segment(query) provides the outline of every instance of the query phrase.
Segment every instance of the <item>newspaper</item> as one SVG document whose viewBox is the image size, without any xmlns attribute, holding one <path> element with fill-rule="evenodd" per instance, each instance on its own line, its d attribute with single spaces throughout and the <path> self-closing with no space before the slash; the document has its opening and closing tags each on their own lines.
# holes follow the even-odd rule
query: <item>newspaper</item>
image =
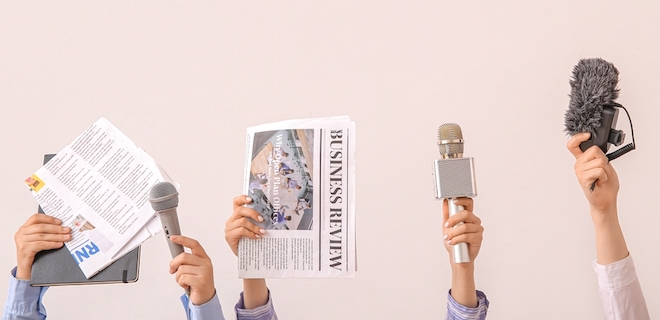
<svg viewBox="0 0 660 320">
<path fill-rule="evenodd" d="M 150 237 L 161 230 L 161 225 L 148 200 L 151 187 L 160 180 L 172 181 L 146 152 L 136 146 L 131 140 L 104 118 L 101 118 L 25 181 L 35 198 L 46 214 L 56 217 L 63 221 L 63 225 L 72 227 L 72 238 L 66 245 L 72 256 L 88 279 L 116 260 L 120 258 Z"/>
<path fill-rule="evenodd" d="M 355 124 L 347 117 L 332 118 L 291 120 L 248 128 L 247 136 L 244 190 L 254 201 L 247 206 L 254 208 L 264 219 L 263 223 L 252 221 L 268 232 L 260 239 L 242 238 L 239 244 L 239 278 L 354 278 L 357 267 L 356 257 L 354 177 Z"/>
</svg>

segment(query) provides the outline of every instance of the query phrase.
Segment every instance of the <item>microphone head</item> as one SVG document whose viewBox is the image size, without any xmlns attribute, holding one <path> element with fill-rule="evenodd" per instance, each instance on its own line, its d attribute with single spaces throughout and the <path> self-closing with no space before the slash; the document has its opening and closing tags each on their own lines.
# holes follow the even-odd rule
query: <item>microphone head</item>
<svg viewBox="0 0 660 320">
<path fill-rule="evenodd" d="M 572 78 L 570 82 L 571 89 L 569 106 L 565 116 L 565 133 L 572 135 L 582 132 L 590 132 L 594 136 L 601 125 L 603 106 L 609 106 L 613 104 L 614 100 L 618 98 L 619 90 L 617 87 L 619 72 L 613 64 L 600 58 L 592 58 L 588 59 L 581 59 L 574 68 Z"/>
<path fill-rule="evenodd" d="M 444 158 L 458 158 L 462 157 L 463 152 L 464 148 L 462 131 L 459 125 L 454 123 L 445 123 L 440 126 L 438 130 L 438 143 L 439 151 L 443 159 Z"/>
<path fill-rule="evenodd" d="M 150 193 L 150 201 L 152 208 L 156 211 L 162 211 L 173 208 L 177 207 L 179 202 L 178 193 L 174 185 L 168 182 L 164 181 L 156 183 L 152 187 Z"/>
</svg>

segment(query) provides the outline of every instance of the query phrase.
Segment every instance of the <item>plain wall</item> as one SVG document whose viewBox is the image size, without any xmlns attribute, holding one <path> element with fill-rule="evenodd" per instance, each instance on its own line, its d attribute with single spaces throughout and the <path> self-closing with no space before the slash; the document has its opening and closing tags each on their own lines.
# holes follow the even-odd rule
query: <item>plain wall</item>
<svg viewBox="0 0 660 320">
<path fill-rule="evenodd" d="M 620 71 L 620 102 L 631 111 L 639 149 L 613 162 L 620 176 L 619 216 L 653 318 L 660 317 L 660 254 L 660 211 L 658 204 L 660 114 L 657 93 L 660 86 L 660 1 L 328 1 L 281 2 L 277 1 L 0 1 L 0 189 L 1 198 L 0 267 L 8 278 L 15 261 L 14 233 L 38 206 L 21 181 L 39 168 L 44 153 L 56 153 L 103 115 L 158 161 L 182 185 L 180 212 L 183 233 L 200 240 L 213 259 L 216 288 L 229 320 L 240 289 L 235 258 L 224 241 L 224 224 L 231 212 L 231 198 L 241 193 L 246 127 L 285 119 L 349 115 L 357 124 L 357 228 L 359 271 L 354 280 L 268 280 L 280 319 L 438 319 L 444 317 L 450 274 L 448 256 L 441 243 L 441 203 L 434 200 L 431 189 L 431 162 L 437 157 L 436 130 L 441 123 L 458 122 L 464 130 L 466 154 L 475 158 L 479 193 L 474 207 L 486 230 L 482 250 L 476 260 L 476 284 L 492 301 L 488 319 L 602 319 L 596 279 L 590 263 L 595 257 L 594 233 L 586 202 L 577 184 L 563 126 L 572 69 L 580 58 L 601 57 L 614 63 Z M 161 233 L 144 243 L 140 279 L 136 284 L 50 288 L 44 299 L 51 319 L 183 319 L 179 288 L 168 271 L 170 256 Z M 6 297 L 6 281 L 0 280 L 0 301 Z M 620 118 L 619 127 L 629 131 L 625 117 Z"/>
</svg>

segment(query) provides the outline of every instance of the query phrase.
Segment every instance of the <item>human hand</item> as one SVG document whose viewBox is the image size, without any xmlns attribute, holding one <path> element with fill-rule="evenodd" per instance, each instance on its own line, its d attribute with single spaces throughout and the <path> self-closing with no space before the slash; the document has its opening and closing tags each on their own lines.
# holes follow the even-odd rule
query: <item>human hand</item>
<svg viewBox="0 0 660 320">
<path fill-rule="evenodd" d="M 212 262 L 199 242 L 191 238 L 173 235 L 170 238 L 172 242 L 191 249 L 191 253 L 181 253 L 170 262 L 170 274 L 176 273 L 176 281 L 182 288 L 190 290 L 189 300 L 195 305 L 200 305 L 205 303 L 212 299 L 215 293 Z"/>
<path fill-rule="evenodd" d="M 242 237 L 247 237 L 253 239 L 260 238 L 266 231 L 246 218 L 249 217 L 256 221 L 263 221 L 263 217 L 253 209 L 242 206 L 245 204 L 252 203 L 252 198 L 242 195 L 234 198 L 233 203 L 233 213 L 226 222 L 225 234 L 225 238 L 232 251 L 236 255 L 238 255 L 238 243 Z"/>
<path fill-rule="evenodd" d="M 452 253 L 452 245 L 459 243 L 467 243 L 470 258 L 470 262 L 462 265 L 472 265 L 479 252 L 483 238 L 484 229 L 481 225 L 481 220 L 472 212 L 473 208 L 473 200 L 469 198 L 460 198 L 452 200 L 455 204 L 463 206 L 465 209 L 450 217 L 447 199 L 443 201 L 443 223 L 444 245 L 450 256 L 452 266 L 457 265 L 453 262 Z M 462 222 L 464 224 L 458 225 Z"/>
<path fill-rule="evenodd" d="M 31 279 L 31 269 L 36 254 L 41 251 L 59 248 L 63 246 L 65 242 L 71 240 L 71 229 L 68 227 L 61 226 L 62 220 L 47 215 L 36 213 L 31 216 L 17 231 L 14 236 L 17 253 L 17 264 L 16 279 L 27 280 Z"/>
<path fill-rule="evenodd" d="M 574 167 L 575 173 L 579 183 L 590 205 L 593 212 L 604 214 L 612 213 L 616 211 L 616 203 L 619 187 L 619 183 L 617 174 L 606 156 L 598 146 L 592 146 L 583 153 L 579 147 L 580 143 L 589 139 L 591 135 L 590 133 L 579 133 L 570 138 L 567 144 L 568 149 L 576 159 Z M 595 187 L 592 192 L 591 187 L 595 181 Z"/>
</svg>

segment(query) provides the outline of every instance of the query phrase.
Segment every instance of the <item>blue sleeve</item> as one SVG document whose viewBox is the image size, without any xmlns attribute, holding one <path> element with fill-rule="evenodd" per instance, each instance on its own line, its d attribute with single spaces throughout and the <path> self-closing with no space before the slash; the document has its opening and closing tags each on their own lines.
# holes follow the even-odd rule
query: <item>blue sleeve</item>
<svg viewBox="0 0 660 320">
<path fill-rule="evenodd" d="M 20 280 L 15 278 L 16 268 L 14 268 L 11 273 L 9 285 L 9 291 L 2 320 L 41 320 L 46 319 L 46 310 L 42 303 L 42 298 L 48 287 L 31 287 L 28 280 Z"/>
<path fill-rule="evenodd" d="M 243 293 L 240 294 L 240 298 L 235 307 L 235 311 L 237 316 L 237 320 L 278 320 L 272 301 L 269 290 L 267 303 L 261 306 L 257 307 L 253 309 L 245 309 Z"/>
<path fill-rule="evenodd" d="M 448 297 L 447 309 L 447 313 L 446 320 L 484 320 L 486 317 L 489 305 L 489 302 L 484 293 L 478 290 L 476 291 L 478 302 L 477 308 L 472 308 L 466 307 L 462 305 L 455 301 L 451 295 L 451 290 L 449 290 Z"/>
<path fill-rule="evenodd" d="M 197 306 L 193 304 L 189 300 L 188 296 L 185 294 L 180 298 L 185 310 L 187 319 L 190 320 L 207 320 L 211 319 L 216 320 L 225 320 L 220 303 L 216 292 L 216 294 L 209 301 L 201 305 Z"/>
</svg>

